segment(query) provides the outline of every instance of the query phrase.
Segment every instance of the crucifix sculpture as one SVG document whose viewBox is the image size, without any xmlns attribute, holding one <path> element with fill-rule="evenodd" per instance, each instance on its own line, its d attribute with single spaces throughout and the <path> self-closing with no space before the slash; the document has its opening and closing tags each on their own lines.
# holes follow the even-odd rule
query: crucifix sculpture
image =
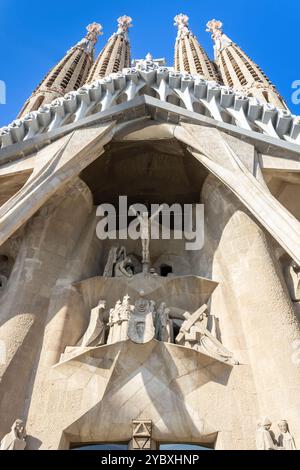
<svg viewBox="0 0 300 470">
<path fill-rule="evenodd" d="M 140 227 L 140 236 L 142 244 L 142 257 L 143 273 L 149 273 L 150 263 L 150 250 L 151 230 L 151 226 L 154 220 L 161 211 L 163 206 L 160 206 L 158 210 L 150 217 L 148 211 L 142 212 L 136 210 L 134 206 L 131 206 L 130 210 L 136 217 L 139 223 Z"/>
</svg>

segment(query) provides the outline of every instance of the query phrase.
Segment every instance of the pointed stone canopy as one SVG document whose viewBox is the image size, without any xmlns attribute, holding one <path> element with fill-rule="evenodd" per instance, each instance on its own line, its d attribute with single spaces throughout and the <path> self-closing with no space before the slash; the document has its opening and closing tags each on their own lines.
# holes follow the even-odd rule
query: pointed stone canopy
<svg viewBox="0 0 300 470">
<path fill-rule="evenodd" d="M 112 137 L 111 131 L 114 126 L 114 122 L 108 124 L 75 131 L 69 134 L 41 150 L 36 155 L 34 171 L 29 179 L 19 192 L 5 204 L 0 209 L 0 246 L 41 208 L 49 198 L 57 192 L 104 152 L 104 146 Z"/>
<path fill-rule="evenodd" d="M 157 95 L 162 103 L 174 103 L 180 108 L 193 112 L 197 116 L 211 116 L 215 121 L 215 126 L 220 122 L 234 124 L 237 129 L 241 128 L 250 131 L 255 131 L 256 135 L 263 134 L 288 142 L 300 143 L 300 118 L 292 115 L 289 111 L 274 107 L 253 97 L 248 97 L 239 92 L 202 78 L 198 75 L 191 75 L 184 72 L 177 72 L 154 61 L 146 60 L 136 66 L 111 75 L 100 80 L 95 78 L 94 82 L 86 85 L 76 91 L 69 93 L 34 112 L 14 121 L 9 125 L 0 129 L 0 149 L 9 148 L 12 152 L 14 144 L 25 142 L 63 127 L 68 123 L 79 123 L 87 117 L 106 112 L 116 106 L 119 99 L 129 102 L 139 95 L 142 89 L 145 97 Z M 105 62 L 103 73 L 107 72 L 107 67 L 116 63 Z"/>
<path fill-rule="evenodd" d="M 158 304 L 165 302 L 171 306 L 191 311 L 195 311 L 199 305 L 207 303 L 215 290 L 219 286 L 216 282 L 196 276 L 175 277 L 163 278 L 150 275 L 138 274 L 131 278 L 110 278 L 96 277 L 92 279 L 82 281 L 74 284 L 77 291 L 80 292 L 84 300 L 87 304 L 91 298 L 93 303 L 97 303 L 99 297 L 106 296 L 107 304 L 112 308 L 120 298 L 128 295 L 133 302 L 139 299 L 141 290 L 144 290 L 146 298 L 153 300 Z M 182 292 L 187 293 L 183 301 L 182 297 Z"/>
<path fill-rule="evenodd" d="M 153 439 L 159 441 L 166 431 L 170 441 L 175 434 L 178 440 L 191 436 L 192 442 L 212 442 L 217 432 L 214 423 L 210 422 L 213 413 L 206 409 L 201 400 L 204 395 L 205 384 L 213 383 L 220 373 L 222 380 L 222 384 L 227 383 L 231 367 L 194 350 L 188 350 L 185 368 L 179 364 L 183 353 L 178 346 L 153 340 L 146 345 L 136 345 L 128 341 L 83 352 L 70 360 L 58 364 L 53 367 L 51 373 L 51 382 L 60 383 L 62 387 L 66 387 L 70 376 L 70 367 L 72 367 L 73 379 L 84 384 L 86 395 L 89 399 L 82 402 L 81 407 L 73 407 L 72 419 L 65 422 L 65 433 L 74 436 L 80 436 L 79 442 L 106 442 L 108 434 L 111 441 L 116 439 L 128 442 L 132 435 L 128 434 L 126 423 L 131 422 L 133 416 L 138 417 L 147 416 L 147 409 L 156 410 L 153 422 Z M 189 399 L 192 393 L 198 393 L 199 406 L 191 405 Z M 111 412 L 118 415 L 118 427 L 111 424 Z M 223 395 L 223 386 L 218 388 L 218 394 Z M 68 411 L 72 404 L 66 403 Z M 158 357 L 158 364 L 153 358 Z M 94 380 L 87 380 L 94 375 Z M 183 377 L 190 379 L 183 381 Z M 89 394 L 92 388 L 94 393 Z M 144 432 L 149 433 L 149 429 Z"/>
</svg>

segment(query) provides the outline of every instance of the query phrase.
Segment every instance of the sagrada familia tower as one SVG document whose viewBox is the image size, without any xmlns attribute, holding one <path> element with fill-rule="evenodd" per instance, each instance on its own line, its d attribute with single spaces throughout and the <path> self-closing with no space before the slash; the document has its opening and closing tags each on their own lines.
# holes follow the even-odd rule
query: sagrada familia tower
<svg viewBox="0 0 300 470">
<path fill-rule="evenodd" d="M 129 30 L 133 22 L 127 15 L 119 18 L 117 31 L 110 37 L 97 58 L 94 51 L 103 27 L 95 22 L 87 27 L 87 35 L 70 49 L 50 71 L 27 100 L 15 121 L 0 130 L 0 450 L 62 450 L 94 445 L 122 444 L 131 449 L 160 449 L 162 444 L 191 445 L 219 450 L 295 450 L 300 444 L 300 119 L 292 115 L 279 92 L 248 54 L 224 33 L 221 21 L 212 20 L 206 25 L 214 44 L 215 59 L 211 60 L 189 27 L 188 16 L 176 15 L 175 66 L 167 68 L 164 59 L 147 58 L 132 61 Z M 202 245 L 188 250 L 186 240 L 177 236 L 176 216 L 190 206 L 194 215 L 204 206 Z M 169 217 L 171 237 L 152 237 L 151 226 L 155 217 L 144 212 L 151 206 L 172 208 Z M 107 228 L 107 237 L 99 237 L 99 221 L 113 207 L 118 222 Z M 140 228 L 141 239 L 123 236 L 133 219 Z M 119 202 L 125 195 L 129 206 L 147 208 L 126 215 Z M 160 215 L 157 226 L 164 228 Z"/>
</svg>

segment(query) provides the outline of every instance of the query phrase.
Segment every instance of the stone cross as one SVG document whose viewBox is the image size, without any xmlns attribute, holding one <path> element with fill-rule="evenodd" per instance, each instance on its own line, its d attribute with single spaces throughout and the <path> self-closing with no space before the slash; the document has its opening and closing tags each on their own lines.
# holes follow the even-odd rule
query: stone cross
<svg viewBox="0 0 300 470">
<path fill-rule="evenodd" d="M 177 337 L 176 342 L 181 345 L 184 341 L 188 343 L 197 341 L 197 333 L 203 332 L 204 328 L 199 329 L 201 323 L 206 312 L 208 308 L 207 305 L 203 305 L 200 309 L 198 309 L 195 313 L 191 314 L 188 312 L 185 313 L 184 316 L 186 320 L 183 324 Z"/>
<path fill-rule="evenodd" d="M 229 363 L 233 365 L 237 365 L 240 363 L 235 360 L 232 353 L 224 347 L 222 343 L 216 338 L 213 335 L 208 329 L 208 315 L 207 311 L 208 309 L 207 305 L 204 305 L 193 314 L 187 312 L 183 315 L 187 320 L 184 322 L 176 339 L 176 343 L 192 349 L 215 358 L 223 362 Z"/>
</svg>

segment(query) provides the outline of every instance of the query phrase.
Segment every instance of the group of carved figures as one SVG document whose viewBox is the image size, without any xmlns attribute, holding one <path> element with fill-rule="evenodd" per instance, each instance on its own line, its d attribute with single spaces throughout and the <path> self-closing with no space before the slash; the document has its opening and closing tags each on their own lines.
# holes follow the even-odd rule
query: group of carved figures
<svg viewBox="0 0 300 470">
<path fill-rule="evenodd" d="M 149 240 L 143 242 L 143 249 L 141 261 L 139 257 L 134 254 L 128 255 L 125 246 L 115 246 L 110 249 L 107 261 L 104 270 L 103 277 L 111 278 L 109 277 L 117 278 L 124 277 L 131 278 L 135 275 L 142 273 L 151 275 L 158 276 L 157 271 L 153 266 L 152 268 L 150 262 L 149 245 Z"/>
<path fill-rule="evenodd" d="M 141 272 L 148 272 L 156 275 L 155 269 L 149 267 L 149 240 L 147 245 L 143 246 L 143 253 L 142 264 L 135 255 L 127 255 L 126 248 L 124 247 L 113 247 L 110 251 L 103 275 L 105 277 L 131 277 Z M 294 261 L 290 261 L 287 265 L 283 267 L 284 276 L 291 300 L 294 302 L 300 302 L 300 267 Z"/>
<path fill-rule="evenodd" d="M 85 347 L 100 346 L 106 344 L 113 344 L 131 339 L 133 342 L 142 344 L 150 341 L 154 338 L 167 342 L 173 342 L 173 332 L 172 323 L 169 317 L 170 312 L 165 303 L 161 303 L 158 309 L 156 309 L 156 303 L 145 298 L 143 290 L 141 291 L 139 299 L 133 304 L 130 303 L 130 297 L 127 295 L 121 300 L 117 302 L 114 308 L 110 309 L 108 324 L 105 320 L 106 302 L 101 300 L 98 306 L 92 310 L 89 327 L 78 346 Z M 109 328 L 108 335 L 106 329 Z"/>
<path fill-rule="evenodd" d="M 123 300 L 119 300 L 109 312 L 109 318 L 107 323 L 106 302 L 101 300 L 98 306 L 91 311 L 90 323 L 86 332 L 77 346 L 82 347 L 92 347 L 121 342 L 129 339 L 135 343 L 142 344 L 149 342 L 154 338 L 162 342 L 173 343 L 198 351 L 222 361 L 237 364 L 232 355 L 208 329 L 208 313 L 206 304 L 192 314 L 185 312 L 183 321 L 172 317 L 171 311 L 163 301 L 158 307 L 155 301 L 146 299 L 145 293 L 141 290 L 140 297 L 135 303 L 131 303 L 130 298 L 127 294 Z"/>
<path fill-rule="evenodd" d="M 297 450 L 294 439 L 290 432 L 288 423 L 285 419 L 278 422 L 278 426 L 280 433 L 276 439 L 275 435 L 271 429 L 272 427 L 272 422 L 267 418 L 263 418 L 258 424 L 256 436 L 256 444 L 257 450 L 286 450 L 288 451 Z"/>
</svg>

